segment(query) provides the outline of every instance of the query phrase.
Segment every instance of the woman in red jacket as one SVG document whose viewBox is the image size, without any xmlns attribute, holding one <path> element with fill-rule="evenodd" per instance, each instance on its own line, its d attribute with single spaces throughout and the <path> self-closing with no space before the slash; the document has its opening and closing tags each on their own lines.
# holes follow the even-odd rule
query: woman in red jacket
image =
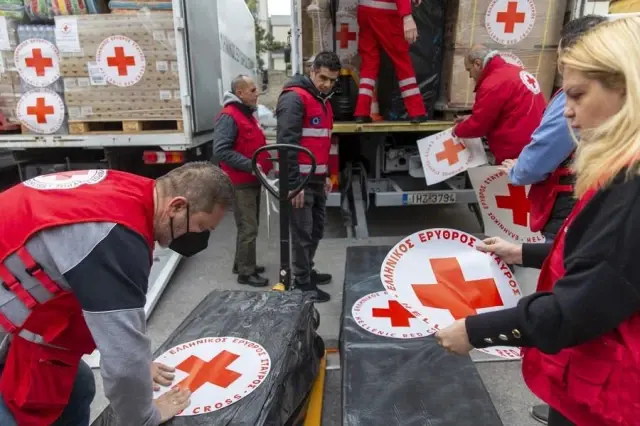
<svg viewBox="0 0 640 426">
<path fill-rule="evenodd" d="M 517 307 L 501 311 L 479 314 L 460 320 L 436 335 L 437 340 L 448 351 L 464 355 L 472 349 L 500 345 L 523 347 L 523 376 L 531 391 L 551 406 L 549 426 L 640 426 L 640 260 L 640 111 L 640 17 L 605 22 L 589 32 L 573 47 L 562 53 L 559 60 L 567 100 L 565 114 L 572 128 L 580 134 L 574 167 L 577 177 L 575 191 L 579 201 L 552 245 L 546 245 L 549 251 L 541 272 L 537 292 L 520 300 Z M 490 238 L 485 243 L 484 251 L 492 251 L 516 261 L 521 248 Z"/>
</svg>

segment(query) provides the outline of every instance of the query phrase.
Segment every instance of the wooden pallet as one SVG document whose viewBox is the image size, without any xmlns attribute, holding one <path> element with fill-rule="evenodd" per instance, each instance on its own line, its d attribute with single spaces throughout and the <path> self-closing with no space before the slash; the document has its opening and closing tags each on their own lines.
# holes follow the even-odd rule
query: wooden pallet
<svg viewBox="0 0 640 426">
<path fill-rule="evenodd" d="M 183 125 L 183 120 L 125 120 L 115 121 L 69 121 L 69 134 L 101 134 L 124 133 L 152 133 L 175 132 L 181 132 L 184 130 Z"/>
</svg>

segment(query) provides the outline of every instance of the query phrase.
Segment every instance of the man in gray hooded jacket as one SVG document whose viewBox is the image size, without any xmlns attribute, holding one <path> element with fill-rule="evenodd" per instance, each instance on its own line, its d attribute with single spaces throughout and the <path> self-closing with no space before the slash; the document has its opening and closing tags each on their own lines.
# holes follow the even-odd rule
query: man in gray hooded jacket
<svg viewBox="0 0 640 426">
<path fill-rule="evenodd" d="M 257 149 L 266 144 L 265 136 L 254 114 L 257 108 L 258 90 L 253 80 L 249 76 L 239 75 L 232 81 L 231 90 L 224 95 L 224 107 L 215 124 L 214 137 L 214 157 L 220 162 L 220 166 L 230 177 L 235 189 L 234 212 L 237 228 L 236 252 L 233 271 L 238 274 L 238 283 L 258 287 L 268 286 L 268 280 L 260 275 L 266 268 L 256 265 L 256 243 L 259 224 L 260 184 L 252 170 L 251 159 Z M 259 163 L 263 169 L 271 165 Z"/>
</svg>

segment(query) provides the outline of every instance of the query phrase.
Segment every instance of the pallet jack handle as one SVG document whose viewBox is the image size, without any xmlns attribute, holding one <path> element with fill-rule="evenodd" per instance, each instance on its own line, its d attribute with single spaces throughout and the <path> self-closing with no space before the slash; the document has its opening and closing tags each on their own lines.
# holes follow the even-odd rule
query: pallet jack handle
<svg viewBox="0 0 640 426">
<path fill-rule="evenodd" d="M 291 202 L 306 186 L 310 178 L 314 175 L 317 164 L 316 158 L 311 151 L 298 145 L 284 144 L 273 144 L 261 147 L 253 154 L 252 161 L 252 168 L 259 181 L 265 188 L 270 193 L 279 201 L 280 219 L 280 264 L 279 281 L 273 288 L 273 290 L 283 291 L 290 290 L 291 284 L 290 249 L 290 214 Z M 308 175 L 302 175 L 302 180 L 299 185 L 292 189 L 289 188 L 289 175 L 288 177 L 289 153 L 292 151 L 296 151 L 309 157 L 311 161 L 311 169 Z M 267 151 L 277 151 L 278 157 L 269 157 L 269 161 L 278 161 L 278 166 L 280 172 L 278 189 L 271 185 L 266 176 L 259 167 L 258 162 L 258 158 L 261 153 Z"/>
</svg>

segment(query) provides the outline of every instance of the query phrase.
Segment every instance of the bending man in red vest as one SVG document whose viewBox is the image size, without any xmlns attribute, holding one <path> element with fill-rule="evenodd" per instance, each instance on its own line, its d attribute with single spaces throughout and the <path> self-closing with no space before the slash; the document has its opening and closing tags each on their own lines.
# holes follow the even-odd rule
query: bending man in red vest
<svg viewBox="0 0 640 426">
<path fill-rule="evenodd" d="M 524 147 L 530 142 L 532 134 L 541 122 L 546 103 L 539 84 L 533 75 L 519 67 L 508 63 L 500 56 L 498 51 L 492 50 L 482 45 L 472 47 L 465 59 L 465 66 L 471 78 L 476 81 L 475 92 L 475 100 L 471 115 L 459 119 L 452 133 L 461 138 L 476 138 L 485 137 L 496 164 L 500 165 L 505 159 L 517 159 Z"/>
<path fill-rule="evenodd" d="M 332 185 L 328 175 L 328 167 L 331 144 L 331 133 L 333 125 L 333 113 L 329 99 L 329 95 L 338 77 L 341 66 L 338 56 L 332 52 L 320 52 L 315 58 L 310 73 L 310 77 L 297 75 L 285 84 L 276 109 L 277 121 L 277 143 L 300 145 L 310 150 L 316 158 L 317 167 L 306 188 L 292 200 L 291 229 L 293 286 L 311 294 L 315 302 L 326 302 L 331 299 L 329 294 L 319 289 L 317 285 L 328 284 L 332 278 L 330 274 L 318 273 L 314 268 L 314 258 L 319 242 L 323 238 L 325 219 L 326 199 Z M 310 160 L 307 155 L 292 152 L 289 165 L 289 181 L 292 188 L 301 182 L 300 174 L 309 174 L 311 167 Z"/>
<path fill-rule="evenodd" d="M 188 257 L 207 247 L 210 231 L 216 227 L 233 197 L 233 188 L 227 174 L 207 161 L 184 165 L 155 180 L 113 170 L 91 170 L 66 172 L 34 178 L 0 193 L 3 214 L 0 220 L 0 335 L 0 425 L 5 426 L 47 426 L 51 425 L 88 426 L 91 402 L 95 391 L 92 372 L 80 358 L 97 348 L 101 354 L 101 372 L 105 393 L 121 424 L 155 426 L 173 417 L 189 404 L 189 391 L 174 390 L 153 401 L 152 355 L 150 341 L 145 335 L 146 325 L 144 307 L 155 242 Z"/>
<path fill-rule="evenodd" d="M 379 72 L 381 51 L 384 50 L 393 62 L 400 89 L 410 121 L 416 123 L 427 120 L 426 111 L 421 93 L 415 77 L 415 73 L 409 52 L 409 44 L 415 42 L 418 36 L 417 26 L 413 18 L 411 0 L 358 0 L 357 18 L 359 29 L 358 51 L 361 58 L 359 92 L 357 103 L 354 115 L 357 122 L 370 122 L 371 106 Z M 417 5 L 421 4 L 422 0 L 412 0 Z"/>
<path fill-rule="evenodd" d="M 220 166 L 230 177 L 235 189 L 235 198 L 233 207 L 237 230 L 236 250 L 233 271 L 238 274 L 238 283 L 258 287 L 268 286 L 268 279 L 259 275 L 266 269 L 256 264 L 256 241 L 258 236 L 261 192 L 261 186 L 252 169 L 251 159 L 256 150 L 266 144 L 266 139 L 258 121 L 255 117 L 258 97 L 258 90 L 253 80 L 247 76 L 240 75 L 232 81 L 231 91 L 224 94 L 224 107 L 215 125 L 214 138 L 214 155 L 220 162 Z M 271 161 L 265 159 L 269 156 L 266 151 L 260 164 L 266 174 L 271 169 Z"/>
</svg>

